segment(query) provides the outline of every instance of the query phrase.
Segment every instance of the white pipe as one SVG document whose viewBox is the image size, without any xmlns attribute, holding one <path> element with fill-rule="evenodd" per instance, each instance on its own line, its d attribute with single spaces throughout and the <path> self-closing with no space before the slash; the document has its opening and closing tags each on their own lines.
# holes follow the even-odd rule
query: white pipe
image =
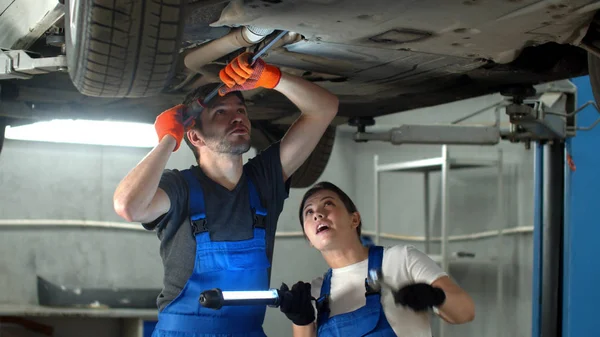
<svg viewBox="0 0 600 337">
<path fill-rule="evenodd" d="M 145 230 L 141 225 L 122 222 L 96 221 L 84 220 L 75 220 L 69 219 L 65 220 L 51 219 L 0 219 L 0 227 L 78 227 L 101 228 L 133 230 L 151 233 L 152 231 Z M 467 241 L 487 238 L 499 235 L 499 230 L 488 231 L 463 235 L 449 236 L 447 241 Z M 380 238 L 404 241 L 425 242 L 425 236 L 414 236 L 398 235 L 386 233 L 380 233 Z M 533 226 L 520 226 L 502 230 L 502 235 L 531 233 L 533 230 Z M 286 237 L 291 238 L 295 237 L 304 238 L 304 233 L 301 231 L 277 231 L 275 237 Z M 361 231 L 366 235 L 375 235 L 375 232 L 369 231 Z M 430 241 L 441 241 L 441 237 L 432 237 Z"/>
<path fill-rule="evenodd" d="M 303 238 L 305 237 L 304 232 L 300 231 L 293 231 L 287 232 L 279 231 L 274 235 L 277 237 L 286 237 L 291 238 L 296 237 Z"/>
<path fill-rule="evenodd" d="M 378 155 L 374 155 L 374 210 L 375 232 L 375 244 L 379 246 L 380 238 L 380 231 L 379 220 L 380 216 L 379 211 L 380 213 L 379 200 L 379 166 Z"/>
<path fill-rule="evenodd" d="M 33 227 L 37 226 L 44 227 L 87 227 L 98 228 L 121 229 L 131 230 L 148 231 L 140 225 L 133 224 L 122 222 L 96 221 L 86 220 L 72 220 L 68 219 L 64 220 L 56 219 L 0 219 L 0 227 Z"/>
<path fill-rule="evenodd" d="M 63 220 L 57 219 L 0 219 L 0 227 L 45 227 L 49 228 L 70 227 L 90 228 L 109 229 L 116 229 L 131 230 L 152 233 L 152 231 L 147 230 L 142 227 L 141 224 L 134 224 L 123 222 L 97 221 L 85 220 L 79 220 L 67 219 Z M 277 232 L 275 237 L 299 237 L 304 238 L 304 233 L 301 231 L 290 231 L 288 232 Z"/>
<path fill-rule="evenodd" d="M 448 242 L 465 241 L 470 241 L 498 236 L 500 234 L 498 230 L 492 230 L 488 231 L 462 235 L 448 236 Z M 394 240 L 416 242 L 425 242 L 426 238 L 423 236 L 414 236 L 400 235 L 385 233 L 380 233 L 380 238 Z M 508 228 L 501 231 L 501 235 L 520 234 L 531 233 L 533 230 L 533 226 L 522 226 L 518 227 Z M 440 242 L 442 237 L 431 237 L 430 240 L 432 241 Z M 369 231 L 363 231 L 363 234 L 368 235 L 375 235 L 375 232 Z"/>
</svg>

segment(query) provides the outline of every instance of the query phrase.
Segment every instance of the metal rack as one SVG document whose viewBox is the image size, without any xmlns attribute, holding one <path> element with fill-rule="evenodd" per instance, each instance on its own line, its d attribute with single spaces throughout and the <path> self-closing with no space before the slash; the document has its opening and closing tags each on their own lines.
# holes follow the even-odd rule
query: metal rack
<svg viewBox="0 0 600 337">
<path fill-rule="evenodd" d="M 443 270 L 449 273 L 450 265 L 462 263 L 479 263 L 496 264 L 497 270 L 497 289 L 496 296 L 499 319 L 503 317 L 502 311 L 503 267 L 503 262 L 500 255 L 503 231 L 506 226 L 504 202 L 503 170 L 502 165 L 502 150 L 498 149 L 497 159 L 480 159 L 452 158 L 449 154 L 448 145 L 442 145 L 440 157 L 404 162 L 385 164 L 379 164 L 379 156 L 374 154 L 374 183 L 375 193 L 374 197 L 375 217 L 375 241 L 378 245 L 381 235 L 380 218 L 379 183 L 380 173 L 389 172 L 418 172 L 424 174 L 424 197 L 425 253 L 435 261 L 440 264 Z M 497 256 L 481 258 L 470 256 L 466 254 L 456 253 L 448 254 L 448 175 L 450 170 L 481 168 L 488 168 L 497 167 L 497 212 L 498 232 L 496 240 L 497 244 Z M 440 254 L 432 254 L 430 249 L 431 235 L 429 190 L 430 186 L 430 176 L 431 172 L 441 172 L 441 202 L 440 219 L 441 235 L 440 239 L 441 245 Z M 440 335 L 443 336 L 444 324 L 440 324 Z"/>
</svg>

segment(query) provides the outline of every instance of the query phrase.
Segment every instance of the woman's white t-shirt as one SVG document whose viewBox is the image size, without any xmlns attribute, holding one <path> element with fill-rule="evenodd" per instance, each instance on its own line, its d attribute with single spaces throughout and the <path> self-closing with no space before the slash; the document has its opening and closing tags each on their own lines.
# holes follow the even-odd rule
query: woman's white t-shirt
<svg viewBox="0 0 600 337">
<path fill-rule="evenodd" d="M 412 283 L 425 283 L 430 284 L 440 277 L 447 275 L 435 261 L 411 245 L 397 245 L 384 248 L 382 270 L 385 281 L 397 289 Z M 356 310 L 366 304 L 365 291 L 365 281 L 368 271 L 368 259 L 349 266 L 332 270 L 332 274 L 330 294 L 330 317 Z M 395 304 L 392 293 L 386 289 L 381 290 L 381 302 L 386 317 L 397 336 L 432 337 L 428 312 L 417 313 L 408 308 Z M 319 298 L 323 277 L 318 277 L 311 282 L 312 297 Z"/>
</svg>

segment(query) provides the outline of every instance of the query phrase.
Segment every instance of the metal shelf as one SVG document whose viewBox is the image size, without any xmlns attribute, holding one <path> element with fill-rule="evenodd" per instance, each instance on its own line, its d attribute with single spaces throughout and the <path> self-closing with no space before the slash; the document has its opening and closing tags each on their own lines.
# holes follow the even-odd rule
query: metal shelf
<svg viewBox="0 0 600 337">
<path fill-rule="evenodd" d="M 448 257 L 448 262 L 450 265 L 454 264 L 458 265 L 459 264 L 489 264 L 496 263 L 499 259 L 496 257 L 466 257 L 452 256 L 452 255 Z M 431 259 L 437 263 L 442 263 L 443 257 L 441 254 L 427 254 Z"/>
<path fill-rule="evenodd" d="M 380 230 L 379 177 L 381 172 L 416 172 L 423 173 L 424 200 L 425 252 L 433 260 L 440 265 L 443 270 L 450 274 L 450 265 L 463 264 L 482 264 L 495 265 L 497 269 L 497 283 L 496 296 L 498 312 L 502 313 L 503 303 L 503 262 L 500 256 L 482 257 L 458 256 L 448 251 L 448 220 L 448 177 L 450 170 L 493 167 L 497 169 L 497 215 L 498 219 L 497 242 L 498 255 L 502 248 L 502 238 L 503 232 L 506 228 L 506 223 L 504 197 L 502 151 L 498 150 L 496 159 L 475 159 L 453 158 L 448 154 L 448 145 L 442 145 L 440 157 L 379 165 L 379 156 L 374 154 L 374 194 L 375 228 L 375 243 L 379 244 L 381 235 Z M 429 198 L 430 182 L 430 173 L 440 171 L 440 195 L 441 202 L 440 217 L 441 242 L 440 254 L 430 254 L 430 202 Z M 441 323 L 439 336 L 444 336 L 445 325 Z"/>
</svg>

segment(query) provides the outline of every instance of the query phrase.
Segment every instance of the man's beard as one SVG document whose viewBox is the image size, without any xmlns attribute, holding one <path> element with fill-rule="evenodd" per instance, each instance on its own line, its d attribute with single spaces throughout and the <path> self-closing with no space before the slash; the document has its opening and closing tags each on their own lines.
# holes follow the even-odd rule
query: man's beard
<svg viewBox="0 0 600 337">
<path fill-rule="evenodd" d="M 228 154 L 233 155 L 240 155 L 244 153 L 248 152 L 251 146 L 250 139 L 240 139 L 234 142 L 228 139 L 229 133 L 228 131 L 224 137 L 219 137 L 215 135 L 211 134 L 204 136 L 204 141 L 207 147 L 212 151 L 216 153 Z"/>
</svg>

